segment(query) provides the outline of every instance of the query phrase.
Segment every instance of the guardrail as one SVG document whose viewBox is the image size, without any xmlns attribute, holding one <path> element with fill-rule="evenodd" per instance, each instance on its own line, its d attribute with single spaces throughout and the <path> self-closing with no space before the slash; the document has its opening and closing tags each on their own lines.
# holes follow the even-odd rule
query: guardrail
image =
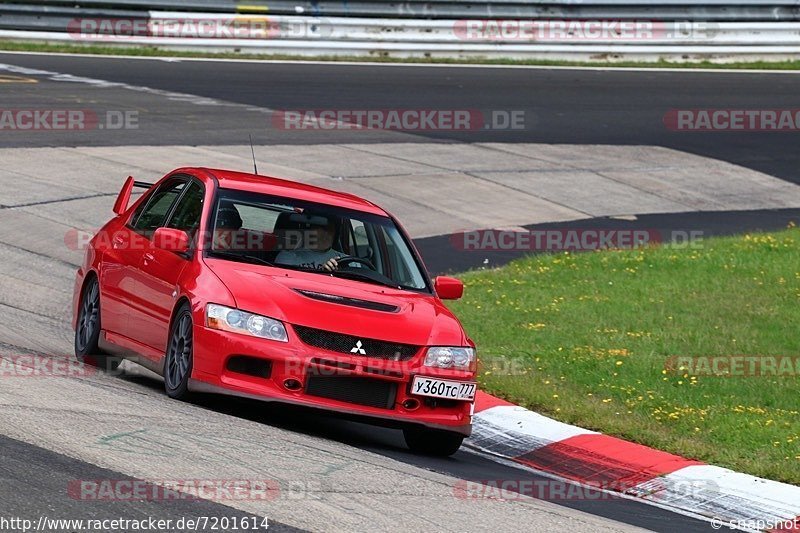
<svg viewBox="0 0 800 533">
<path fill-rule="evenodd" d="M 205 12 L 210 13 L 258 13 L 276 15 L 340 16 L 349 17 L 453 19 L 473 18 L 478 19 L 521 19 L 538 18 L 591 20 L 604 18 L 617 19 L 717 21 L 741 22 L 800 21 L 800 0 L 589 0 L 405 0 L 401 1 L 355 0 L 246 0 L 239 2 L 227 0 L 41 0 L 34 4 L 27 2 L 4 2 L 3 7 L 18 5 L 38 9 L 70 8 L 112 10 Z"/>
<path fill-rule="evenodd" d="M 259 54 L 287 54 L 305 56 L 339 56 L 544 59 L 591 60 L 637 59 L 645 61 L 662 59 L 679 60 L 710 59 L 720 61 L 761 58 L 778 60 L 800 58 L 800 22 L 728 22 L 612 19 L 608 15 L 594 19 L 451 19 L 347 17 L 137 10 L 135 6 L 173 5 L 177 2 L 134 0 L 110 2 L 92 0 L 71 6 L 49 0 L 40 5 L 0 4 L 0 38 L 57 43 L 135 46 L 150 46 L 180 50 L 241 52 Z M 188 2 L 199 9 L 234 4 L 215 0 Z M 620 0 L 604 0 L 609 8 L 631 5 Z M 687 5 L 679 0 L 661 0 L 673 6 Z M 132 9 L 112 10 L 107 7 L 112 4 Z M 517 0 L 504 0 L 504 6 Z"/>
</svg>

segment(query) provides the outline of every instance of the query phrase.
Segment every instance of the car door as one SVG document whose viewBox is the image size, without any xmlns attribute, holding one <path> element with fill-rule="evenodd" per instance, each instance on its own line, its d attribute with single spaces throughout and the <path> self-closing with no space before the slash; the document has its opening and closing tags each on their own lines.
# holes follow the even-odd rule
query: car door
<svg viewBox="0 0 800 533">
<path fill-rule="evenodd" d="M 137 276 L 139 297 L 142 303 L 138 316 L 137 329 L 138 340 L 161 353 L 165 353 L 169 331 L 169 324 L 175 303 L 181 291 L 178 282 L 182 273 L 191 263 L 191 254 L 180 254 L 155 247 L 150 239 L 143 255 Z M 191 243 L 196 234 L 200 223 L 205 192 L 203 185 L 193 178 L 184 189 L 180 197 L 168 215 L 163 226 L 182 230 L 189 234 Z"/>
<path fill-rule="evenodd" d="M 142 228 L 159 212 L 168 208 L 177 197 L 186 182 L 165 183 L 165 184 L 146 195 L 125 225 L 121 226 L 109 236 L 110 246 L 104 255 L 102 268 L 100 272 L 102 321 L 102 329 L 133 339 L 130 319 L 136 307 L 138 297 L 135 280 L 135 271 L 140 263 L 148 241 Z"/>
<path fill-rule="evenodd" d="M 163 226 L 181 194 L 187 185 L 188 179 L 184 177 L 178 177 L 167 180 L 154 191 L 143 206 L 141 212 L 133 216 L 128 226 L 130 243 L 125 265 L 125 274 L 127 290 L 125 297 L 128 303 L 128 315 L 125 330 L 122 334 L 139 343 L 146 344 L 145 340 L 147 335 L 144 317 L 151 306 L 141 288 L 142 282 L 141 268 L 145 255 L 151 253 L 150 239 L 157 228 Z"/>
</svg>

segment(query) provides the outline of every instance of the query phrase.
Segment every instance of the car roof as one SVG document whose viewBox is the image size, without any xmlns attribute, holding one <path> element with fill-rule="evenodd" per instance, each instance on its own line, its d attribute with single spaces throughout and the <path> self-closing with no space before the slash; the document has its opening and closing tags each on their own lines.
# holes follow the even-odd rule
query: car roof
<svg viewBox="0 0 800 533">
<path fill-rule="evenodd" d="M 178 169 L 173 173 L 188 172 L 199 170 L 204 171 L 217 179 L 221 188 L 260 193 L 302 200 L 385 216 L 389 216 L 386 211 L 369 201 L 351 194 L 275 177 L 221 169 L 207 168 Z"/>
</svg>

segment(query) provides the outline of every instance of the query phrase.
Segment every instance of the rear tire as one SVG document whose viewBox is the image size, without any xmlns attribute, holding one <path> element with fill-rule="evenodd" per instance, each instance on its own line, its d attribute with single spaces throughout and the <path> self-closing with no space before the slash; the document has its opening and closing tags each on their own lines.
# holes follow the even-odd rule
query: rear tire
<svg viewBox="0 0 800 533">
<path fill-rule="evenodd" d="M 190 307 L 185 302 L 179 309 L 175 316 L 172 324 L 167 352 L 165 357 L 163 374 L 166 394 L 171 398 L 186 401 L 192 397 L 188 389 L 188 383 L 191 376 L 193 365 L 193 322 Z"/>
<path fill-rule="evenodd" d="M 101 351 L 98 345 L 101 329 L 100 288 L 97 278 L 93 277 L 84 285 L 78 310 L 78 317 L 75 329 L 74 347 L 76 359 L 82 363 L 110 371 L 116 370 L 120 363 L 120 359 L 109 355 Z"/>
<path fill-rule="evenodd" d="M 404 438 L 408 446 L 413 452 L 418 454 L 439 457 L 447 457 L 452 455 L 458 451 L 465 437 L 461 434 L 447 431 L 423 428 L 412 427 L 403 429 Z"/>
</svg>

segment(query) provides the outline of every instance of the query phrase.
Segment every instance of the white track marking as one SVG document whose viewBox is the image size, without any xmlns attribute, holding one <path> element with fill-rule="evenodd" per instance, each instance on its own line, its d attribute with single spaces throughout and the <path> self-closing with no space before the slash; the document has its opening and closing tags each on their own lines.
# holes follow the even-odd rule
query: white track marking
<svg viewBox="0 0 800 533">
<path fill-rule="evenodd" d="M 747 74 L 779 74 L 796 75 L 800 74 L 800 70 L 705 68 L 635 67 L 548 65 L 518 65 L 430 63 L 404 62 L 335 61 L 305 60 L 250 59 L 199 57 L 157 56 L 139 56 L 96 54 L 13 51 L 0 50 L 0 54 L 37 55 L 52 56 L 89 57 L 95 58 L 147 60 L 174 62 L 184 61 L 281 64 L 347 66 L 396 67 L 495 69 L 571 70 L 586 71 L 642 72 L 708 73 Z"/>
</svg>

